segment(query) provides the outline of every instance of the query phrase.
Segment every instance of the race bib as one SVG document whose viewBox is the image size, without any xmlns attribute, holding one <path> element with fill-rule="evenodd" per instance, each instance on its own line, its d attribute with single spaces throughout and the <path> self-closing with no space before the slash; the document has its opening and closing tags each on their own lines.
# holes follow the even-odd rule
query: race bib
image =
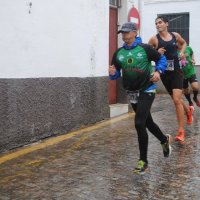
<svg viewBox="0 0 200 200">
<path fill-rule="evenodd" d="M 126 92 L 128 93 L 130 103 L 136 104 L 137 102 L 138 104 L 139 92 L 140 91 L 130 91 Z"/>
<path fill-rule="evenodd" d="M 174 60 L 167 60 L 167 66 L 166 70 L 169 71 L 174 71 Z"/>
</svg>

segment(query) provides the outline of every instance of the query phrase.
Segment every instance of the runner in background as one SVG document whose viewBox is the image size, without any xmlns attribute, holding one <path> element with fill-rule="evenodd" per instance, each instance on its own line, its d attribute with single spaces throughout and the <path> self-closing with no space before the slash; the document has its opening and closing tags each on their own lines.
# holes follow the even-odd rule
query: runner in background
<svg viewBox="0 0 200 200">
<path fill-rule="evenodd" d="M 165 17 L 161 16 L 160 16 L 155 19 L 155 23 L 158 34 L 150 38 L 149 43 L 151 45 L 156 49 L 158 50 L 158 52 L 166 56 L 168 62 L 168 66 L 165 72 L 166 73 L 161 74 L 161 79 L 163 84 L 168 92 L 172 98 L 176 109 L 176 113 L 178 122 L 178 133 L 175 139 L 180 141 L 184 141 L 185 139 L 184 126 L 184 109 L 186 110 L 187 118 L 187 124 L 191 124 L 193 120 L 192 111 L 189 107 L 185 105 L 182 99 L 183 79 L 183 73 L 180 67 L 176 43 L 181 44 L 182 46 L 180 50 L 180 59 L 184 58 L 184 53 L 186 46 L 187 45 L 185 41 L 181 36 L 181 35 L 175 32 L 168 32 L 168 21 Z"/>
<path fill-rule="evenodd" d="M 187 46 L 184 52 L 184 54 L 185 58 L 180 61 L 182 67 L 183 75 L 184 73 L 183 87 L 183 91 L 185 96 L 189 103 L 189 106 L 194 110 L 193 102 L 192 102 L 190 93 L 189 84 L 190 83 L 192 89 L 193 95 L 193 100 L 199 108 L 200 106 L 200 101 L 198 98 L 199 87 L 198 80 L 196 75 L 196 71 L 194 66 L 195 64 L 194 53 L 191 47 L 189 46 Z M 178 49 L 178 53 L 180 56 L 180 51 L 182 47 L 180 44 L 177 45 Z"/>
</svg>

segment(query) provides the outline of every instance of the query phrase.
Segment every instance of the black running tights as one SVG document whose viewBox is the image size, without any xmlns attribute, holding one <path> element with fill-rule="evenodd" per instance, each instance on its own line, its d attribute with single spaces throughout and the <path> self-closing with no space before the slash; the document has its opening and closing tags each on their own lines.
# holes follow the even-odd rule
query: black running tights
<svg viewBox="0 0 200 200">
<path fill-rule="evenodd" d="M 135 127 L 137 131 L 138 137 L 139 146 L 140 154 L 140 160 L 142 160 L 148 163 L 147 157 L 148 145 L 148 136 L 146 128 L 162 143 L 165 143 L 167 139 L 167 138 L 162 132 L 156 123 L 154 122 L 150 112 L 151 106 L 153 102 L 155 97 L 155 93 L 146 93 L 142 92 L 144 93 L 140 93 L 139 97 L 138 102 L 137 104 L 132 104 L 133 109 L 135 112 Z"/>
</svg>

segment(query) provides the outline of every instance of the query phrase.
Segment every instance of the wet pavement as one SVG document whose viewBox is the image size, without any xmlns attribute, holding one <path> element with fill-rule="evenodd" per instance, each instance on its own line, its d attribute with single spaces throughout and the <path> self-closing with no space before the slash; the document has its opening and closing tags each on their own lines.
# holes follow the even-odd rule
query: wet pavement
<svg viewBox="0 0 200 200">
<path fill-rule="evenodd" d="M 0 200 L 128 200 L 162 200 L 167 199 L 180 200 L 200 200 L 200 108 L 195 107 L 194 122 L 192 125 L 186 125 L 186 144 L 172 143 L 173 151 L 170 158 L 164 158 L 160 144 L 150 133 L 149 136 L 149 145 L 148 158 L 150 171 L 143 175 L 133 174 L 132 171 L 136 164 L 138 159 L 138 149 L 137 136 L 134 127 L 134 114 L 126 115 L 95 125 L 90 129 L 84 129 L 68 138 L 63 139 L 56 143 L 50 142 L 45 147 L 37 148 L 37 144 L 23 148 L 19 154 L 11 159 L 12 155 L 6 154 L 8 160 L 3 160 L 4 155 L 0 155 L 0 172 Z M 174 107 L 171 100 L 168 95 L 157 95 L 152 109 L 154 118 L 164 132 L 176 136 L 177 122 Z M 27 149 L 31 148 L 36 145 L 35 150 L 29 151 Z M 16 151 L 10 152 L 15 153 Z"/>
</svg>

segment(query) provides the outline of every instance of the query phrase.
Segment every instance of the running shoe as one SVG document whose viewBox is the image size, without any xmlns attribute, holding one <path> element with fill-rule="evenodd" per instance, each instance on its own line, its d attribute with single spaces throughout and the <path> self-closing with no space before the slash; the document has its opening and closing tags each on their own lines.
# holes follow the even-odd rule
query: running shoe
<svg viewBox="0 0 200 200">
<path fill-rule="evenodd" d="M 141 160 L 139 160 L 137 164 L 137 167 L 132 171 L 135 173 L 140 174 L 144 174 L 148 169 L 148 164 L 145 162 Z"/>
<path fill-rule="evenodd" d="M 171 145 L 172 141 L 172 136 L 168 134 L 166 134 L 167 140 L 164 144 L 161 144 L 161 145 L 163 149 L 164 158 L 165 157 L 169 157 L 170 153 L 171 155 L 172 149 Z"/>
<path fill-rule="evenodd" d="M 184 130 L 180 130 L 179 129 L 178 134 L 175 138 L 175 140 L 179 141 L 184 142 L 185 138 Z"/>
<path fill-rule="evenodd" d="M 193 120 L 193 116 L 194 108 L 193 106 L 189 106 L 189 110 L 186 114 L 187 118 L 187 124 L 192 124 Z"/>
<path fill-rule="evenodd" d="M 189 109 L 192 115 L 193 115 L 194 110 L 194 106 L 189 106 Z"/>
<path fill-rule="evenodd" d="M 193 99 L 198 107 L 200 107 L 200 101 L 197 99 L 193 98 Z"/>
</svg>

